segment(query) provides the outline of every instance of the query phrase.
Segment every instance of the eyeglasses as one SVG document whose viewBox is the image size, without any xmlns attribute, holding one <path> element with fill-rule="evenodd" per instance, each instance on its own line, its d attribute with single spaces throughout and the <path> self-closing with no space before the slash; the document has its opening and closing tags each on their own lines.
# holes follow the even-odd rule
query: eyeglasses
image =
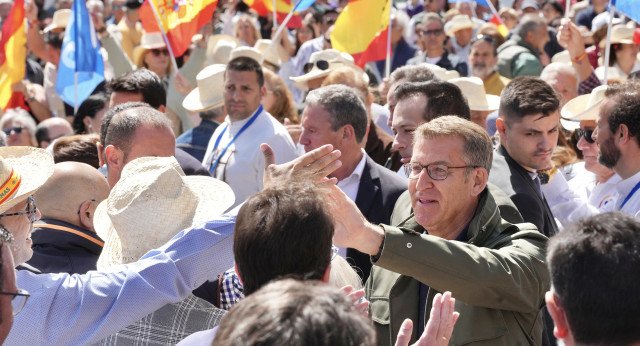
<svg viewBox="0 0 640 346">
<path fill-rule="evenodd" d="M 20 126 L 16 126 L 12 128 L 8 128 L 4 130 L 3 130 L 6 135 L 10 135 L 13 132 L 17 134 L 20 134 L 22 131 L 24 127 Z"/>
<path fill-rule="evenodd" d="M 9 295 L 13 296 L 12 301 L 13 315 L 16 316 L 24 307 L 28 298 L 30 297 L 30 295 L 27 291 L 22 289 L 18 289 L 16 293 L 8 292 L 0 292 L 0 295 Z"/>
<path fill-rule="evenodd" d="M 584 136 L 585 141 L 590 144 L 595 143 L 595 141 L 592 137 L 594 130 L 584 130 L 579 128 L 575 130 L 578 140 L 582 137 Z"/>
<path fill-rule="evenodd" d="M 27 199 L 27 210 L 23 212 L 20 212 L 8 214 L 1 214 L 0 217 L 14 216 L 23 215 L 30 215 L 29 220 L 32 223 L 36 221 L 37 208 L 36 205 L 35 201 L 31 195 Z"/>
<path fill-rule="evenodd" d="M 119 10 L 125 8 L 125 5 L 112 5 L 113 10 Z"/>
<path fill-rule="evenodd" d="M 438 36 L 442 34 L 443 32 L 443 30 L 441 29 L 436 29 L 434 30 L 420 30 L 420 33 L 425 36 L 429 36 L 431 35 Z"/>
<path fill-rule="evenodd" d="M 432 164 L 425 166 L 419 163 L 410 162 L 405 164 L 404 165 L 405 174 L 411 179 L 417 179 L 423 170 L 426 169 L 428 174 L 431 179 L 436 180 L 445 180 L 448 175 L 448 171 L 451 169 L 463 168 L 467 168 L 471 167 L 475 168 L 478 166 L 466 166 L 450 167 L 445 165 L 439 164 Z"/>
<path fill-rule="evenodd" d="M 168 49 L 166 48 L 162 49 L 152 49 L 150 50 L 152 54 L 156 57 L 163 55 L 167 56 L 169 53 Z"/>
<path fill-rule="evenodd" d="M 316 66 L 321 70 L 327 70 L 329 67 L 329 62 L 325 60 L 319 60 L 315 62 L 315 66 Z M 310 72 L 313 68 L 314 67 L 314 63 L 310 62 L 311 63 L 307 63 L 303 66 L 303 70 L 305 74 Z"/>
</svg>

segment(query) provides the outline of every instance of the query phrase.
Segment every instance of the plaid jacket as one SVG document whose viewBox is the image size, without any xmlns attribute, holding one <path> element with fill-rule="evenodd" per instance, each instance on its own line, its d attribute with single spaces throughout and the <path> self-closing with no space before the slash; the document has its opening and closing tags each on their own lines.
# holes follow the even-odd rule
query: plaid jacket
<svg viewBox="0 0 640 346">
<path fill-rule="evenodd" d="M 98 345 L 174 345 L 192 333 L 213 328 L 218 325 L 222 317 L 226 312 L 201 299 L 192 295 L 180 302 L 166 305 L 133 324 L 95 344 Z"/>
</svg>

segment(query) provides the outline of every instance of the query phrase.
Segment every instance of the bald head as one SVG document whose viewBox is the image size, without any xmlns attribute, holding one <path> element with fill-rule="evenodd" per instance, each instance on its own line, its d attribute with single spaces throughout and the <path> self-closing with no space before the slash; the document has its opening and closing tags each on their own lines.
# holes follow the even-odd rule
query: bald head
<svg viewBox="0 0 640 346">
<path fill-rule="evenodd" d="M 44 148 L 48 147 L 54 140 L 64 136 L 71 135 L 74 133 L 72 128 L 70 124 L 66 119 L 60 118 L 55 117 L 53 118 L 49 118 L 41 122 L 37 125 L 35 134 L 39 147 Z"/>
<path fill-rule="evenodd" d="M 104 176 L 95 168 L 83 163 L 69 161 L 55 164 L 53 174 L 34 196 L 43 218 L 57 219 L 94 231 L 93 224 L 93 218 L 96 207 L 100 202 L 108 197 L 109 191 L 109 186 Z"/>
<path fill-rule="evenodd" d="M 546 66 L 541 73 L 540 78 L 549 84 L 561 97 L 561 107 L 569 101 L 578 96 L 579 81 L 579 77 L 575 69 L 570 63 L 555 62 Z"/>
</svg>

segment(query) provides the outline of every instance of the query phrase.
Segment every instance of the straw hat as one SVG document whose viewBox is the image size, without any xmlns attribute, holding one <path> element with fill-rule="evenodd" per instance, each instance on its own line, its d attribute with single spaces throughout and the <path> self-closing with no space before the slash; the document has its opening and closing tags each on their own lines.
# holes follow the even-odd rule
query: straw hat
<svg viewBox="0 0 640 346">
<path fill-rule="evenodd" d="M 607 77 L 608 83 L 612 82 L 616 82 L 623 83 L 627 80 L 627 76 L 620 73 L 619 69 L 615 67 L 608 67 L 608 73 Z M 605 67 L 603 66 L 599 66 L 601 67 L 596 68 L 594 72 L 596 76 L 596 77 L 602 81 L 604 81 L 604 77 Z"/>
<path fill-rule="evenodd" d="M 601 85 L 592 90 L 590 94 L 581 95 L 567 102 L 561 110 L 561 116 L 566 119 L 573 120 L 595 120 L 598 113 L 600 104 L 605 97 L 606 85 Z"/>
<path fill-rule="evenodd" d="M 227 64 L 230 59 L 230 55 L 232 50 L 237 47 L 240 46 L 240 42 L 234 37 L 227 35 L 220 34 L 209 37 L 207 45 L 207 49 L 206 53 L 208 65 L 215 64 Z"/>
<path fill-rule="evenodd" d="M 62 9 L 54 12 L 53 18 L 51 23 L 44 28 L 43 33 L 47 33 L 51 31 L 62 31 L 66 29 L 69 19 L 71 13 L 71 9 Z"/>
<path fill-rule="evenodd" d="M 132 161 L 124 167 L 121 178 L 111 191 L 108 198 L 99 204 L 94 217 L 94 226 L 99 236 L 106 241 L 98 262 L 98 269 L 104 270 L 116 265 L 136 261 L 147 252 L 164 244 L 182 230 L 201 224 L 221 214 L 232 205 L 235 199 L 231 188 L 225 183 L 212 177 L 198 176 L 185 176 L 175 157 L 142 157 Z"/>
<path fill-rule="evenodd" d="M 453 37 L 455 33 L 460 30 L 469 28 L 474 29 L 479 25 L 473 22 L 472 22 L 468 15 L 464 15 L 460 14 L 453 17 L 450 21 L 446 23 L 445 28 L 445 32 L 448 37 Z"/>
<path fill-rule="evenodd" d="M 141 38 L 140 45 L 134 49 L 134 63 L 138 66 L 142 66 L 142 60 L 143 54 L 146 50 L 163 48 L 167 47 L 162 36 L 161 32 L 144 33 Z"/>
<path fill-rule="evenodd" d="M 617 25 L 613 27 L 611 33 L 611 38 L 610 43 L 611 45 L 616 44 L 634 44 L 633 39 L 634 29 L 628 27 L 624 25 Z M 602 39 L 599 44 L 601 49 L 604 49 L 606 44 L 606 40 Z"/>
<path fill-rule="evenodd" d="M 258 62 L 258 64 L 261 60 L 262 56 L 261 52 L 257 49 L 252 47 L 242 46 L 234 48 L 231 52 L 229 60 L 232 60 L 239 57 L 247 57 L 252 59 Z"/>
<path fill-rule="evenodd" d="M 564 50 L 556 54 L 552 57 L 551 62 L 556 63 L 554 62 L 567 63 L 571 63 L 571 58 L 569 52 L 566 50 Z"/>
<path fill-rule="evenodd" d="M 440 79 L 444 81 L 448 81 L 455 78 L 459 78 L 460 77 L 460 73 L 455 70 L 448 70 L 437 65 L 434 64 L 424 63 L 419 64 L 422 65 L 428 68 Z"/>
<path fill-rule="evenodd" d="M 215 64 L 206 67 L 197 74 L 196 78 L 198 86 L 188 94 L 182 103 L 183 107 L 187 110 L 197 112 L 215 108 L 223 105 L 223 88 L 221 87 L 224 83 L 224 73 L 227 65 L 219 64 Z"/>
<path fill-rule="evenodd" d="M 460 78 L 455 78 L 448 81 L 453 84 L 454 84 L 460 88 L 463 94 L 467 99 L 470 110 L 479 111 L 493 111 L 498 109 L 500 104 L 500 97 L 495 95 L 486 94 L 483 82 L 479 77 L 462 77 Z"/>
<path fill-rule="evenodd" d="M 268 48 L 272 41 L 268 39 L 260 39 L 255 43 L 254 48 L 261 52 L 261 56 L 266 56 L 265 57 L 264 61 L 269 63 L 279 68 L 282 64 L 282 60 L 279 53 L 280 45 L 275 45 L 267 52 L 267 48 Z M 265 51 L 267 54 L 265 55 Z"/>
<path fill-rule="evenodd" d="M 308 90 L 307 82 L 311 80 L 327 76 L 335 69 L 343 66 L 356 67 L 352 56 L 334 49 L 328 49 L 320 51 L 312 53 L 308 61 L 314 65 L 308 73 L 295 77 L 290 77 L 290 79 L 294 81 L 294 86 L 304 91 Z M 317 66 L 317 61 L 324 61 L 328 62 L 328 68 L 323 70 Z M 368 75 L 366 80 L 368 84 Z M 365 76 L 367 74 L 363 72 Z"/>
<path fill-rule="evenodd" d="M 36 192 L 48 179 L 53 174 L 54 166 L 53 156 L 45 150 L 38 148 L 22 146 L 12 146 L 10 147 L 0 147 L 0 213 L 3 213 Z"/>
</svg>

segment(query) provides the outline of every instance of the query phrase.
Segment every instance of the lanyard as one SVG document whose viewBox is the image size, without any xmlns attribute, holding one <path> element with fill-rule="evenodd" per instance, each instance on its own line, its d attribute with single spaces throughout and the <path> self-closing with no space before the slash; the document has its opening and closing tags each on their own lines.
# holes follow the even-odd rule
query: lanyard
<svg viewBox="0 0 640 346">
<path fill-rule="evenodd" d="M 249 120 L 239 131 L 231 140 L 218 156 L 210 167 L 209 170 L 210 173 L 215 176 L 215 170 L 221 158 L 227 150 L 234 142 L 256 119 L 263 110 L 263 106 L 262 103 L 254 114 Z M 228 126 L 225 122 L 225 127 L 220 134 L 216 140 L 213 150 L 214 154 L 217 149 L 223 135 L 227 131 Z"/>
<path fill-rule="evenodd" d="M 630 199 L 634 194 L 640 187 L 640 182 L 638 182 L 626 197 L 622 203 L 620 207 L 621 210 L 624 206 Z"/>
</svg>

